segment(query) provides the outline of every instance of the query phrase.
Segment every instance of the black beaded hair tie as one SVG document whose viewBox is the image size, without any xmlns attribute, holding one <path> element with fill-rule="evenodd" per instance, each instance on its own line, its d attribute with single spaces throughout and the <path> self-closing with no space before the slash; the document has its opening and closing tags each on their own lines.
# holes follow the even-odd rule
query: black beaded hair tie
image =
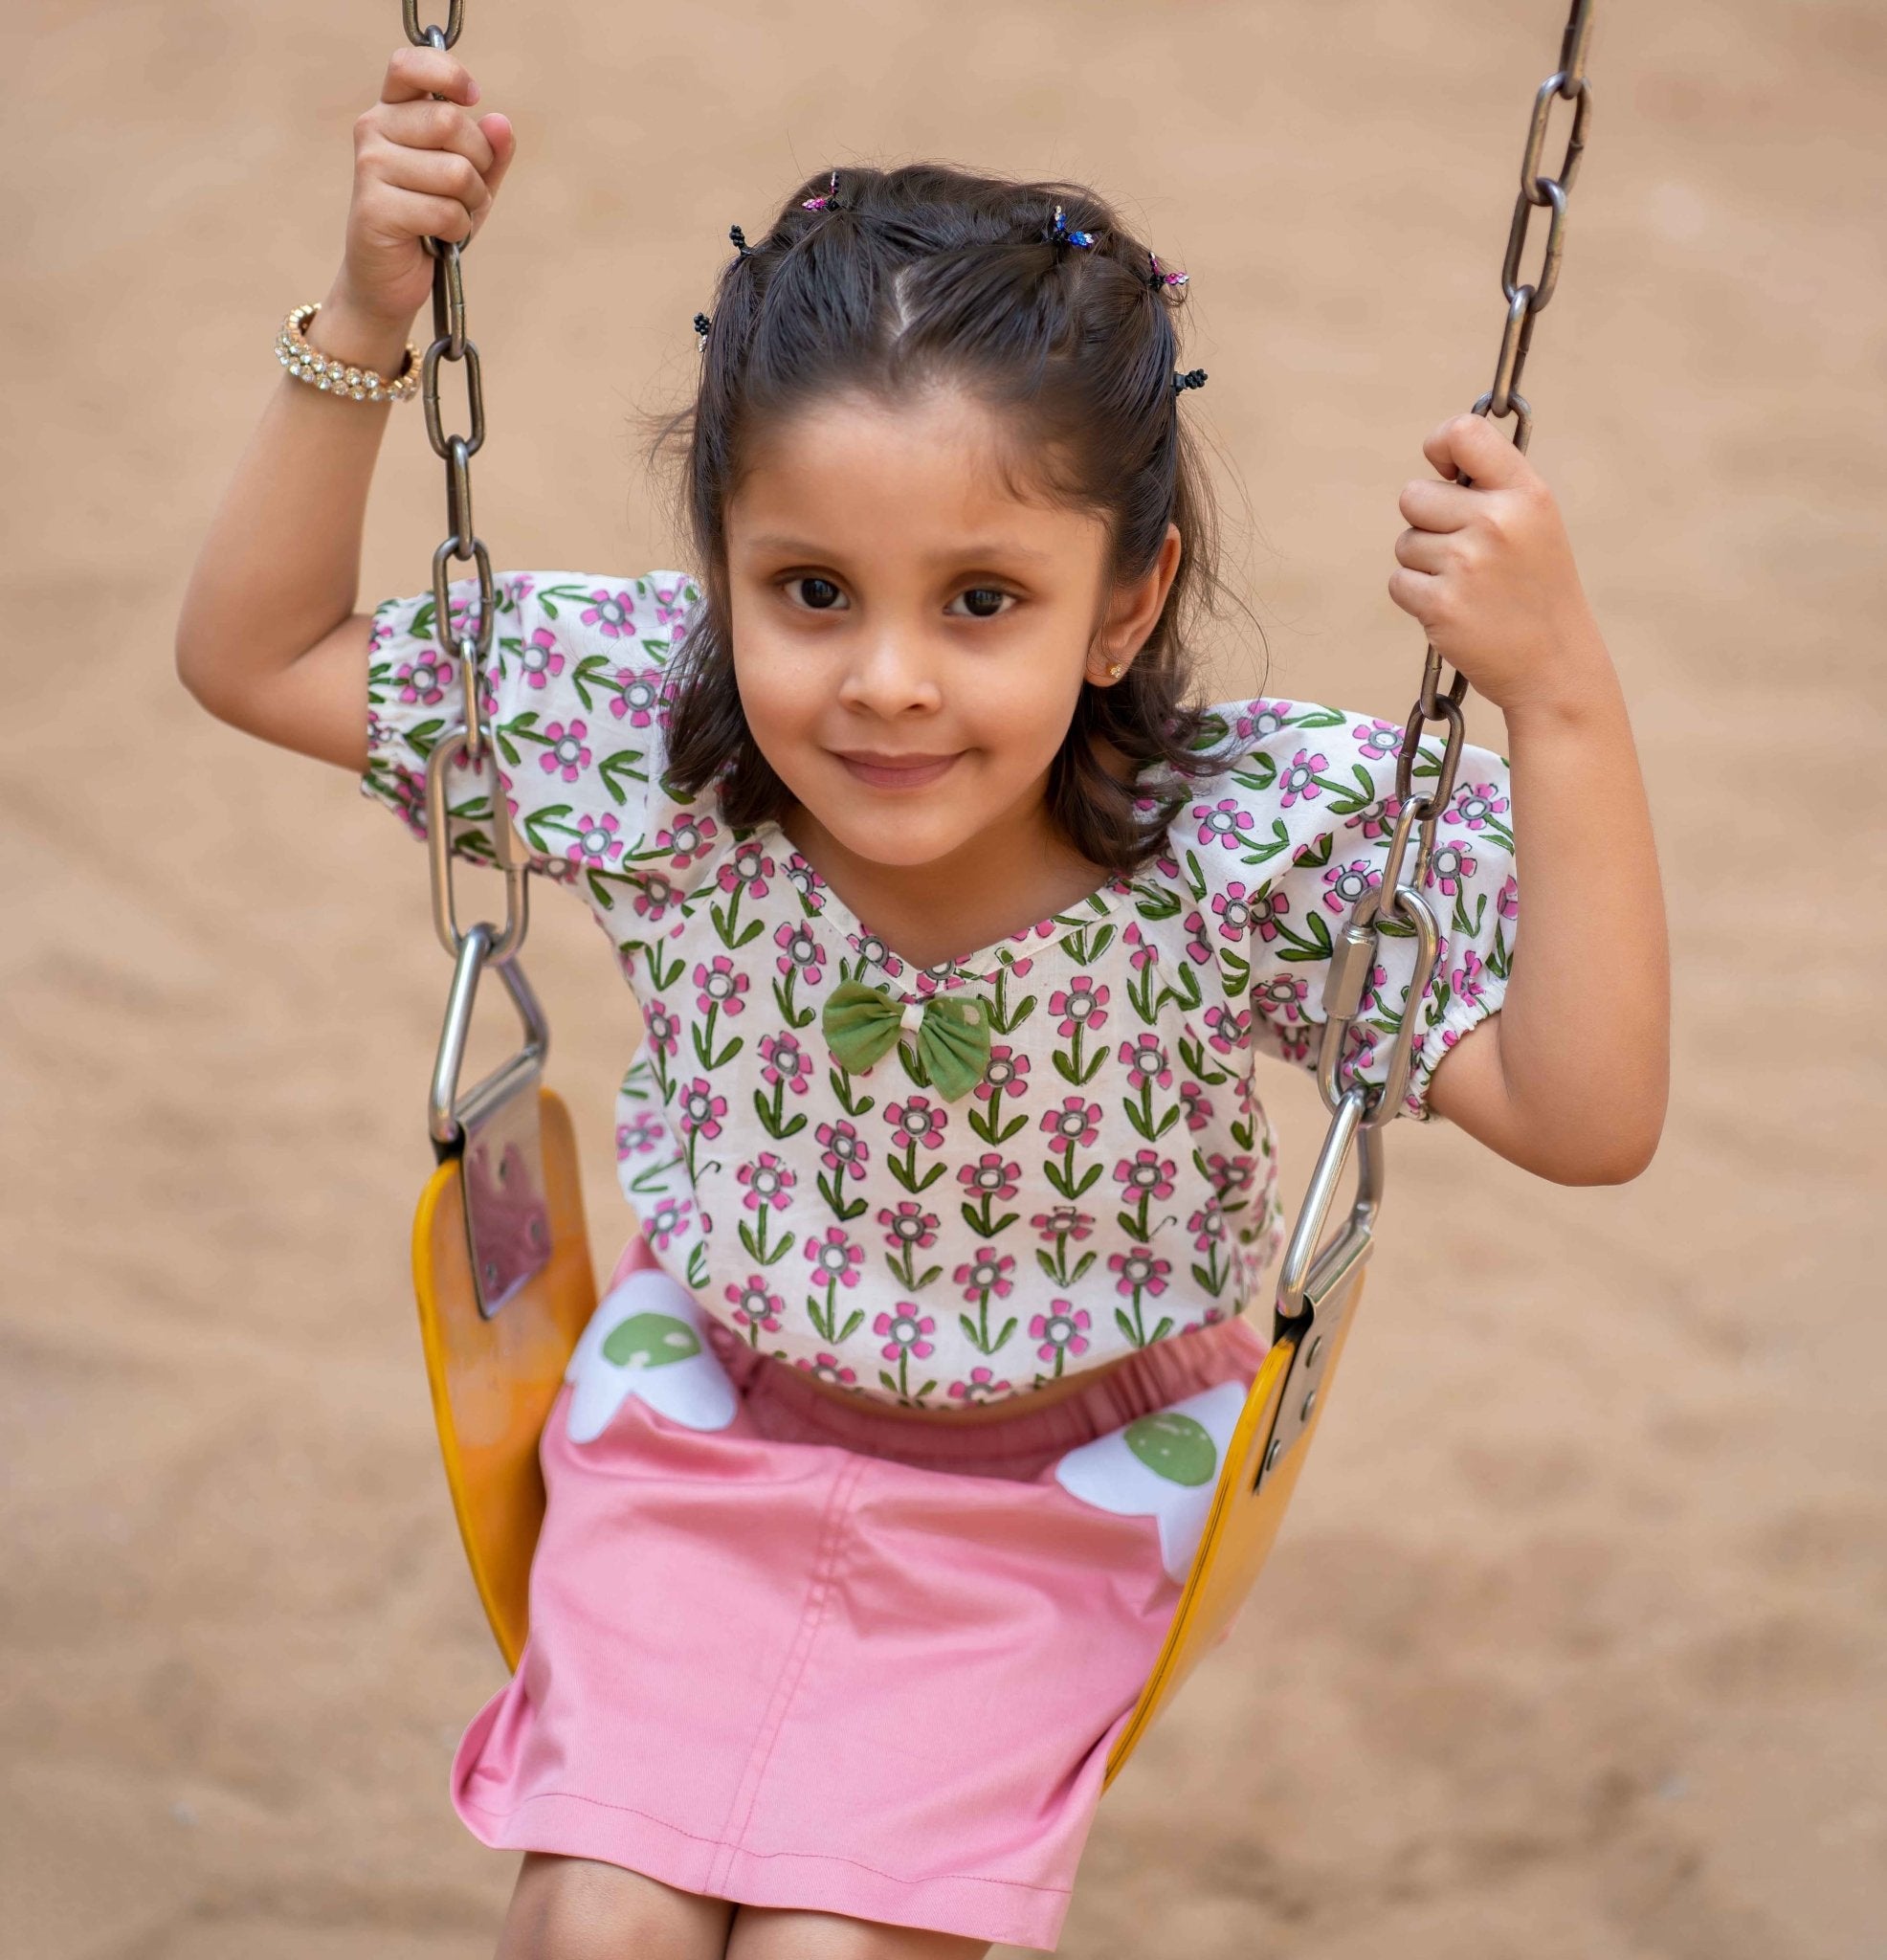
<svg viewBox="0 0 1887 1960">
<path fill-rule="evenodd" d="M 703 312 L 698 312 L 694 318 L 693 324 L 702 349 L 705 349 L 711 325 L 711 317 Z"/>
<path fill-rule="evenodd" d="M 1172 381 L 1172 386 L 1175 396 L 1187 390 L 1203 388 L 1208 378 L 1207 371 L 1202 368 L 1195 368 L 1185 372 L 1175 371 Z"/>
<path fill-rule="evenodd" d="M 750 249 L 743 228 L 738 223 L 730 227 L 728 236 L 736 247 L 738 257 L 743 258 L 750 256 Z"/>
</svg>

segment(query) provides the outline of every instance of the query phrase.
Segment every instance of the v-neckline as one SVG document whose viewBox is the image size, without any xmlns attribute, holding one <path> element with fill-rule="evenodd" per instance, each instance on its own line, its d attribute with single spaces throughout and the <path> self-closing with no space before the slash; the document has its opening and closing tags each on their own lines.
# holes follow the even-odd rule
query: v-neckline
<svg viewBox="0 0 1887 1960">
<path fill-rule="evenodd" d="M 923 968 L 894 950 L 861 920 L 790 839 L 777 820 L 769 819 L 762 831 L 799 898 L 803 913 L 838 935 L 848 950 L 877 969 L 894 991 L 908 998 L 942 988 L 993 981 L 1000 972 L 1056 945 L 1066 934 L 1104 923 L 1134 891 L 1131 880 L 1118 874 L 1054 914 L 963 956 Z"/>
</svg>

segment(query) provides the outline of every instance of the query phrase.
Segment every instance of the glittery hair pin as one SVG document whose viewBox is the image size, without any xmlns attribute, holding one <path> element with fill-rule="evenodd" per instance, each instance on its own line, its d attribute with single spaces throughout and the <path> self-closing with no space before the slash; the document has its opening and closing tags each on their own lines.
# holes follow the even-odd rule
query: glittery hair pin
<svg viewBox="0 0 1887 1960">
<path fill-rule="evenodd" d="M 1058 204 L 1054 207 L 1052 226 L 1046 235 L 1046 240 L 1057 246 L 1070 246 L 1077 248 L 1091 248 L 1095 243 L 1095 234 L 1087 231 L 1072 229 L 1066 223 L 1063 207 Z"/>
<path fill-rule="evenodd" d="M 1178 287 L 1186 285 L 1190 276 L 1183 272 L 1177 273 L 1163 271 L 1156 255 L 1149 251 L 1148 256 L 1149 270 L 1148 284 L 1155 290 L 1165 287 Z"/>
<path fill-rule="evenodd" d="M 836 207 L 837 172 L 835 168 L 832 171 L 828 193 L 802 201 L 801 208 L 810 211 L 823 211 Z"/>
</svg>

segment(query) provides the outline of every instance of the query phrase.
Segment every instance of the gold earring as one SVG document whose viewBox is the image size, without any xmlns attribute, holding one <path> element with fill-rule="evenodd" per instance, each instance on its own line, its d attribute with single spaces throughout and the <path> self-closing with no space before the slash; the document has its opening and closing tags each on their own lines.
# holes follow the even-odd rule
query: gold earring
<svg viewBox="0 0 1887 1960">
<path fill-rule="evenodd" d="M 1113 663 L 1108 666 L 1107 673 L 1110 679 L 1117 679 L 1122 670 L 1120 663 Z"/>
</svg>

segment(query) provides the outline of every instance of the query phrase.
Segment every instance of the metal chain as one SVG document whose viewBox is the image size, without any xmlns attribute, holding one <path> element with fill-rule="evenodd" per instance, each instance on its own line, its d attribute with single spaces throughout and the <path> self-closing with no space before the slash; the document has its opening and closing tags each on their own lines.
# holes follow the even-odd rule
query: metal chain
<svg viewBox="0 0 1887 1960">
<path fill-rule="evenodd" d="M 428 831 L 433 852 L 433 924 L 447 951 L 458 958 L 467 941 L 456 921 L 446 791 L 447 771 L 460 758 L 475 768 L 491 757 L 491 828 L 495 858 L 505 879 L 506 919 L 484 957 L 502 964 L 516 952 L 526 931 L 525 865 L 515 854 L 489 729 L 480 711 L 479 674 L 496 628 L 497 597 L 490 555 L 474 525 L 471 461 L 483 445 L 486 426 L 478 348 L 467 336 L 460 243 L 429 237 L 421 241 L 433 261 L 432 292 L 433 339 L 422 359 L 421 396 L 428 438 L 446 468 L 447 534 L 433 554 L 433 635 L 444 657 L 457 665 L 461 708 L 461 724 L 442 735 L 428 765 Z M 410 44 L 447 51 L 457 41 L 462 28 L 463 0 L 449 0 L 447 26 L 421 26 L 418 0 L 402 0 L 403 24 Z M 441 363 L 463 368 L 470 434 L 447 434 L 440 397 Z M 471 563 L 477 587 L 477 612 L 454 629 L 449 588 L 451 565 Z"/>
<path fill-rule="evenodd" d="M 1380 884 L 1361 897 L 1337 937 L 1323 992 L 1325 1018 L 1319 1058 L 1320 1091 L 1332 1112 L 1360 1085 L 1343 1083 L 1343 1048 L 1368 980 L 1388 939 L 1416 935 L 1416 967 L 1383 1083 L 1365 1087 L 1364 1127 L 1376 1128 L 1397 1115 L 1410 1075 L 1418 1013 L 1439 957 L 1440 930 L 1432 906 L 1420 891 L 1428 873 L 1437 824 L 1451 800 L 1464 739 L 1465 676 L 1455 672 L 1443 686 L 1444 663 L 1432 643 L 1426 647 L 1420 690 L 1408 721 L 1395 769 L 1396 819 Z M 1519 390 L 1536 317 L 1551 300 L 1560 269 L 1569 194 L 1586 142 L 1592 97 L 1585 67 L 1591 22 L 1591 0 L 1573 0 L 1562 38 L 1558 69 L 1536 91 L 1520 173 L 1520 186 L 1499 279 L 1507 309 L 1492 389 L 1475 401 L 1472 413 L 1515 418 L 1514 444 L 1524 455 L 1532 430 L 1532 409 Z M 1540 174 L 1552 102 L 1558 97 L 1574 104 L 1571 127 L 1557 178 Z M 1543 264 L 1536 283 L 1520 283 L 1520 266 L 1534 209 L 1550 210 Z M 1433 722 L 1446 724 L 1432 789 L 1417 794 L 1413 782 L 1424 732 Z M 1416 837 L 1412 867 L 1403 876 L 1411 835 Z M 1400 918 L 1403 930 L 1389 931 L 1392 918 Z"/>
</svg>

